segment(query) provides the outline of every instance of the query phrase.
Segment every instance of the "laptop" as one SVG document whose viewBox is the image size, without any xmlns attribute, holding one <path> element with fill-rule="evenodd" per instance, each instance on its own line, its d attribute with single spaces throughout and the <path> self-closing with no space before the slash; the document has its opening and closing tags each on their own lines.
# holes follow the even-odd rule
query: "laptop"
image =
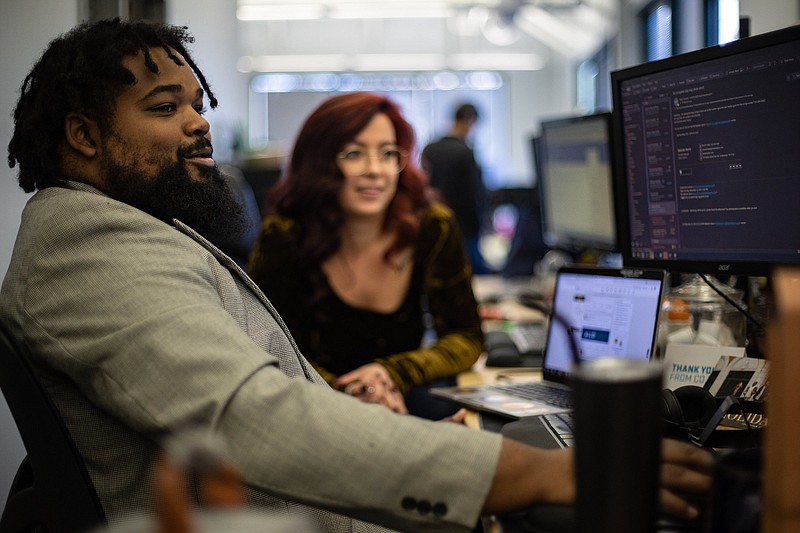
<svg viewBox="0 0 800 533">
<path fill-rule="evenodd" d="M 646 360 L 653 358 L 662 299 L 668 281 L 665 270 L 568 266 L 557 271 L 550 317 L 560 317 L 548 321 L 547 337 L 542 364 L 543 380 L 531 382 L 513 382 L 470 386 L 438 387 L 430 389 L 431 394 L 469 408 L 515 419 L 567 412 L 571 411 L 571 400 L 567 383 L 574 359 L 587 360 L 609 355 Z"/>
</svg>

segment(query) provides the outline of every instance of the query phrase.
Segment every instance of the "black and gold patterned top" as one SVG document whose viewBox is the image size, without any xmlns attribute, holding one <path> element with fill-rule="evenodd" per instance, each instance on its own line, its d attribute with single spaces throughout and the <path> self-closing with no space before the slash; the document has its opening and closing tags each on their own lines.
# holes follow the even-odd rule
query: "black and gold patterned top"
<svg viewBox="0 0 800 533">
<path fill-rule="evenodd" d="M 311 299 L 310 284 L 295 260 L 295 222 L 276 215 L 266 217 L 257 243 L 250 258 L 250 274 L 274 305 L 286 323 L 304 355 L 332 386 L 336 377 L 370 362 L 378 362 L 384 366 L 403 393 L 419 385 L 468 370 L 483 350 L 483 336 L 471 283 L 471 270 L 463 250 L 460 234 L 451 211 L 435 203 L 424 216 L 414 253 L 413 268 L 409 290 L 401 306 L 395 312 L 383 313 L 353 307 L 341 300 L 329 286 L 325 297 L 309 311 L 304 303 Z M 426 333 L 431 328 L 435 334 L 434 340 L 426 343 Z"/>
</svg>

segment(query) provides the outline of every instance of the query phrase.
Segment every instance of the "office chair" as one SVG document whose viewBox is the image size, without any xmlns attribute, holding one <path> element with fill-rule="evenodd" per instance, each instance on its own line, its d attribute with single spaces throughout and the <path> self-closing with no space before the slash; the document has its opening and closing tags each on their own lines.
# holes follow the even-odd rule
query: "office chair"
<svg viewBox="0 0 800 533">
<path fill-rule="evenodd" d="M 12 483 L 7 501 L 0 520 L 0 533 L 42 532 L 47 533 L 79 533 L 106 523 L 105 515 L 82 459 L 60 414 L 35 375 L 20 346 L 9 334 L 6 326 L 0 322 L 0 386 L 16 423 L 27 453 L 20 466 Z"/>
</svg>

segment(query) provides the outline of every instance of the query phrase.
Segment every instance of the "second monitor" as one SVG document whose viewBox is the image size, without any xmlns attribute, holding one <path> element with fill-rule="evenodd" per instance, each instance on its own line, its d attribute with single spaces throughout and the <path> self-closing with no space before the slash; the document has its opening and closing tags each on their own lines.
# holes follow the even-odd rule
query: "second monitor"
<svg viewBox="0 0 800 533">
<path fill-rule="evenodd" d="M 544 239 L 548 246 L 576 253 L 588 248 L 609 251 L 616 251 L 616 238 L 612 187 L 610 137 L 610 113 L 599 113 L 591 115 L 577 116 L 543 121 L 536 154 L 540 172 L 539 179 Z"/>
</svg>

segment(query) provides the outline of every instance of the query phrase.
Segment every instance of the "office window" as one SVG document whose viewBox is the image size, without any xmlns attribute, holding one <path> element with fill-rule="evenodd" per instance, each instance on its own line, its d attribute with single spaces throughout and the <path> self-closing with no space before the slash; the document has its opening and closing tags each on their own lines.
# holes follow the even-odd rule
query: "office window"
<svg viewBox="0 0 800 533">
<path fill-rule="evenodd" d="M 474 131 L 473 146 L 483 170 L 485 186 L 490 189 L 521 185 L 508 182 L 510 156 L 508 87 L 502 75 L 496 72 L 477 72 L 355 73 L 321 73 L 261 74 L 252 79 L 250 90 L 248 139 L 250 150 L 257 152 L 263 150 L 285 153 L 290 149 L 297 131 L 305 118 L 316 106 L 336 92 L 367 91 L 386 94 L 401 106 L 405 116 L 414 126 L 419 148 L 448 131 L 456 105 L 466 101 L 474 103 L 479 109 L 480 119 Z"/>
<path fill-rule="evenodd" d="M 740 38 L 739 29 L 740 20 L 739 9 L 739 0 L 707 0 L 707 45 L 711 46 L 713 45 L 726 43 Z"/>
<path fill-rule="evenodd" d="M 673 23 L 672 2 L 665 0 L 659 0 L 650 4 L 643 12 L 645 27 L 645 56 L 647 61 L 651 61 L 665 58 L 671 56 L 673 52 Z"/>
<path fill-rule="evenodd" d="M 692 51 L 703 47 L 726 43 L 739 38 L 740 27 L 739 0 L 706 0 L 702 3 L 695 0 L 655 0 L 647 5 L 641 12 L 645 35 L 645 57 L 647 61 L 662 59 L 672 55 Z"/>
<path fill-rule="evenodd" d="M 581 62 L 577 69 L 577 106 L 583 113 L 591 113 L 597 108 L 597 89 L 599 72 L 599 68 L 595 58 L 591 58 Z"/>
<path fill-rule="evenodd" d="M 611 109 L 610 84 L 609 72 L 613 69 L 614 55 L 612 42 L 606 42 L 597 52 L 594 56 L 580 63 L 576 71 L 577 85 L 576 100 L 577 108 L 585 114 Z"/>
</svg>

